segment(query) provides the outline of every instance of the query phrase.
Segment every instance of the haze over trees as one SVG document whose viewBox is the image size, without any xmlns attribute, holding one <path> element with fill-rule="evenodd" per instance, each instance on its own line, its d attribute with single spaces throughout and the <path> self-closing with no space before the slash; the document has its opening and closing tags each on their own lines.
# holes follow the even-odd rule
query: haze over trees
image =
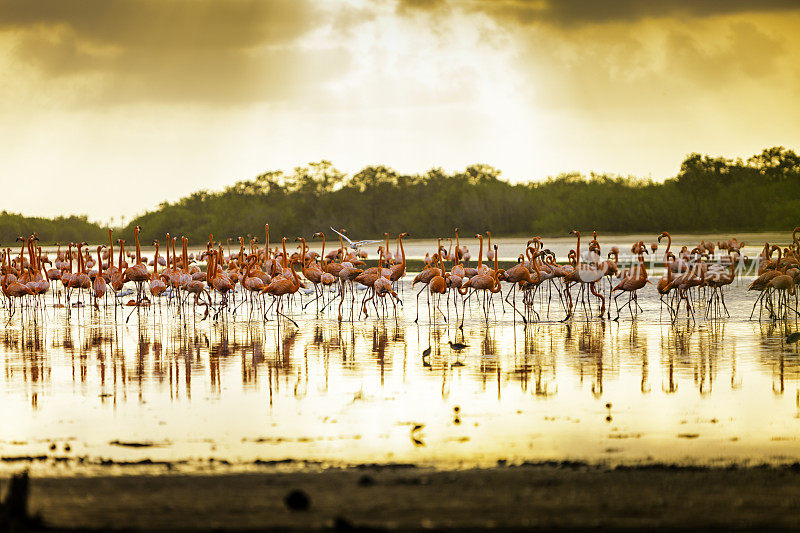
<svg viewBox="0 0 800 533">
<path fill-rule="evenodd" d="M 331 226 L 345 228 L 359 238 L 382 236 L 385 230 L 394 235 L 404 230 L 414 238 L 448 236 L 457 225 L 464 235 L 491 230 L 497 235 L 563 235 L 576 228 L 607 233 L 653 232 L 734 232 L 790 229 L 800 224 L 800 157 L 792 150 L 774 146 L 744 161 L 693 153 L 686 157 L 677 176 L 662 183 L 630 177 L 564 174 L 542 181 L 513 184 L 501 178 L 501 171 L 487 165 L 474 165 L 451 175 L 438 168 L 416 175 L 404 175 L 382 165 L 368 166 L 350 177 L 325 160 L 296 168 L 290 175 L 276 170 L 236 183 L 220 192 L 198 191 L 174 203 L 163 203 L 156 209 L 133 219 L 121 233 L 130 240 L 134 225 L 142 225 L 142 242 L 170 234 L 188 236 L 193 243 L 205 242 L 211 232 L 218 239 L 250 234 L 263 239 L 264 223 L 269 222 L 272 236 L 307 236 Z M 104 229 L 82 217 L 52 219 L 28 218 L 3 212 L 0 216 L 0 241 L 11 244 L 17 236 L 37 231 L 43 243 L 83 240 L 103 241 Z"/>
</svg>

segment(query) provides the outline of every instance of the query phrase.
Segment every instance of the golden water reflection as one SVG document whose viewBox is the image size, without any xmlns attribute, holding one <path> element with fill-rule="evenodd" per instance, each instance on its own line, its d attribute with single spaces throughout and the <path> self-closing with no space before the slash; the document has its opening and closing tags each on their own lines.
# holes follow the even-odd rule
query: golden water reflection
<svg viewBox="0 0 800 533">
<path fill-rule="evenodd" d="M 104 314 L 88 310 L 66 316 L 56 312 L 13 318 L 0 334 L 3 377 L 0 399 L 0 452 L 7 467 L 23 456 L 61 457 L 78 464 L 155 460 L 200 465 L 212 458 L 239 465 L 287 459 L 343 464 L 371 462 L 410 462 L 448 467 L 509 461 L 577 459 L 614 462 L 649 461 L 711 462 L 716 461 L 782 462 L 800 460 L 798 388 L 800 360 L 796 346 L 784 345 L 784 327 L 742 320 L 676 325 L 655 321 L 540 323 L 524 327 L 502 314 L 497 321 L 468 320 L 463 331 L 447 324 L 419 325 L 394 319 L 339 323 L 328 318 L 301 317 L 298 327 L 226 318 L 216 321 L 180 321 L 167 312 L 147 314 L 123 326 Z M 448 340 L 469 345 L 461 353 L 451 350 Z"/>
</svg>

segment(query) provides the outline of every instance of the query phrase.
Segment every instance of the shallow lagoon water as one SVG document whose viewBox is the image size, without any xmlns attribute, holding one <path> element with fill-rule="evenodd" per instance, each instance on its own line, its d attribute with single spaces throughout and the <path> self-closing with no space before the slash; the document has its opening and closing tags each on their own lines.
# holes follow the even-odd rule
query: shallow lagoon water
<svg viewBox="0 0 800 533">
<path fill-rule="evenodd" d="M 634 320 L 624 311 L 619 322 L 578 317 L 566 324 L 555 300 L 547 321 L 544 294 L 537 305 L 543 321 L 524 326 L 497 297 L 487 323 L 478 307 L 468 310 L 462 332 L 454 321 L 430 323 L 423 293 L 420 324 L 414 324 L 415 300 L 408 273 L 401 292 L 404 304 L 395 318 L 389 305 L 386 318 L 371 317 L 338 323 L 335 313 L 315 314 L 313 304 L 302 314 L 296 301 L 290 315 L 299 323 L 264 321 L 245 307 L 217 318 L 181 317 L 165 303 L 131 313 L 131 308 L 72 309 L 54 308 L 11 316 L 0 336 L 0 455 L 5 471 L 30 466 L 34 472 L 71 475 L 130 471 L 130 467 L 198 471 L 213 469 L 308 468 L 376 463 L 404 463 L 451 468 L 551 460 L 579 460 L 603 463 L 759 464 L 800 461 L 800 358 L 797 345 L 785 345 L 786 333 L 797 329 L 797 322 L 772 324 L 748 320 L 755 295 L 746 291 L 746 280 L 734 282 L 725 293 L 731 318 L 705 321 L 699 308 L 696 323 L 683 318 L 672 325 L 650 284 L 640 294 L 642 310 Z M 450 350 L 448 340 L 470 345 L 461 353 Z M 654 282 L 662 272 L 650 271 Z"/>
</svg>

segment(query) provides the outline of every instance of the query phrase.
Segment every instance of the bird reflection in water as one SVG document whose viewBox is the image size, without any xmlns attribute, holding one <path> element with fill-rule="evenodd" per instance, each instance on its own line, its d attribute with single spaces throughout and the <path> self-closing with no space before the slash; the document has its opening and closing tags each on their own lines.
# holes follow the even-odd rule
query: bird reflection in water
<svg viewBox="0 0 800 533">
<path fill-rule="evenodd" d="M 566 354 L 574 356 L 567 359 L 570 366 L 577 367 L 581 385 L 587 375 L 592 377 L 591 392 L 596 399 L 602 396 L 605 365 L 604 357 L 605 353 L 605 323 L 599 323 L 583 322 L 571 325 L 565 325 L 564 348 Z"/>
<path fill-rule="evenodd" d="M 513 375 L 519 380 L 523 391 L 527 391 L 529 382 L 532 374 L 534 382 L 534 388 L 533 392 L 536 397 L 546 397 L 556 394 L 557 390 L 556 381 L 556 362 L 555 353 L 551 346 L 552 338 L 544 334 L 541 327 L 532 327 L 524 329 L 524 353 L 521 357 L 515 353 L 515 367 Z"/>
<path fill-rule="evenodd" d="M 523 324 L 467 322 L 463 331 L 450 324 L 413 325 L 391 320 L 344 322 L 323 319 L 300 322 L 298 328 L 235 320 L 187 324 L 167 318 L 119 326 L 94 314 L 83 321 L 55 320 L 33 324 L 17 315 L 0 335 L 0 362 L 4 369 L 0 400 L 23 397 L 18 417 L 52 411 L 62 399 L 76 398 L 87 408 L 74 416 L 87 416 L 97 409 L 117 410 L 118 420 L 154 408 L 168 421 L 147 439 L 180 441 L 180 419 L 157 407 L 173 402 L 175 413 L 226 413 L 219 428 L 239 418 L 246 429 L 247 413 L 261 405 L 276 424 L 278 437 L 290 421 L 309 433 L 326 431 L 318 420 L 333 418 L 372 416 L 399 424 L 410 419 L 426 423 L 426 449 L 435 449 L 436 438 L 444 431 L 435 424 L 437 414 L 452 423 L 454 399 L 468 414 L 462 430 L 481 420 L 468 442 L 481 442 L 480 432 L 489 419 L 504 420 L 498 438 L 515 440 L 533 431 L 505 416 L 545 409 L 549 414 L 596 408 L 598 399 L 634 393 L 664 406 L 676 401 L 675 394 L 693 410 L 691 401 L 725 402 L 725 392 L 740 394 L 741 402 L 771 413 L 769 399 L 788 397 L 793 421 L 800 367 L 795 346 L 787 344 L 781 326 L 754 323 L 678 324 L 580 322 Z M 637 433 L 636 423 L 647 424 L 654 414 L 631 402 L 625 405 L 627 427 Z M 43 423 L 30 431 L 46 432 L 48 425 Z M 358 425 L 347 428 L 353 434 L 365 431 Z M 363 390 L 360 401 L 352 403 L 353 395 Z M 651 382 L 660 371 L 661 386 Z M 289 398 L 298 409 L 285 409 Z M 343 397 L 349 399 L 345 405 L 336 402 Z"/>
</svg>

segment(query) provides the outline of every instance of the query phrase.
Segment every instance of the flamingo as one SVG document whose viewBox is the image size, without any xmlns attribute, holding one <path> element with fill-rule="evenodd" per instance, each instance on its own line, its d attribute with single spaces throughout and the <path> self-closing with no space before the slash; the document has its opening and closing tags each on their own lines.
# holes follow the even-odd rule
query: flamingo
<svg viewBox="0 0 800 533">
<path fill-rule="evenodd" d="M 196 315 L 196 306 L 200 304 L 205 306 L 205 313 L 204 318 L 208 316 L 211 299 L 210 294 L 206 287 L 206 281 L 196 279 L 189 274 L 187 249 L 188 241 L 187 237 L 182 237 L 182 249 L 181 272 L 177 277 L 179 281 L 181 289 L 187 292 L 187 295 L 194 295 L 193 309 Z M 209 266 L 211 261 L 210 253 L 207 251 L 201 255 L 201 259 L 206 256 Z M 199 300 L 202 295 L 206 295 L 207 301 L 204 303 Z M 173 259 L 175 254 L 173 249 Z"/>
<path fill-rule="evenodd" d="M 222 295 L 221 307 L 227 306 L 227 294 L 234 289 L 235 284 L 228 275 L 219 265 L 224 259 L 220 246 L 220 250 L 211 250 L 212 263 L 213 265 L 207 274 L 207 280 L 215 290 Z M 209 280 L 208 275 L 212 275 Z"/>
<path fill-rule="evenodd" d="M 445 279 L 446 274 L 443 260 L 441 254 L 439 254 L 440 271 L 437 271 L 435 275 L 429 280 L 428 285 L 429 293 L 431 294 L 438 295 L 438 297 L 435 296 L 434 309 L 434 321 L 436 311 L 437 309 L 441 313 L 439 306 L 439 302 L 442 294 L 445 294 L 447 290 L 447 283 Z M 430 319 L 430 309 L 429 307 L 429 321 Z"/>
<path fill-rule="evenodd" d="M 323 271 L 320 280 L 323 286 L 329 286 L 333 285 L 336 281 L 336 277 L 330 272 L 326 268 L 326 263 L 327 259 L 324 253 L 325 243 L 325 236 L 323 232 L 314 233 L 314 237 L 321 236 L 323 241 L 323 246 L 321 255 L 322 261 L 321 270 Z"/>
<path fill-rule="evenodd" d="M 639 246 L 638 253 L 639 265 L 635 272 L 623 277 L 621 281 L 612 289 L 612 292 L 619 290 L 623 292 L 614 297 L 617 308 L 617 315 L 614 320 L 618 322 L 621 309 L 618 304 L 618 298 L 624 292 L 629 292 L 629 298 L 627 303 L 623 307 L 628 306 L 633 318 L 633 312 L 630 307 L 632 301 L 638 308 L 638 300 L 637 291 L 644 287 L 645 284 L 649 282 L 643 255 L 643 253 L 649 253 L 643 246 Z"/>
<path fill-rule="evenodd" d="M 535 278 L 532 278 L 530 270 L 521 262 L 505 271 L 504 275 L 498 279 L 508 282 L 511 286 L 506 296 L 505 301 L 510 304 L 513 310 L 521 316 L 524 325 L 527 325 L 527 320 L 524 314 L 516 308 L 514 301 L 516 297 L 512 297 L 510 302 L 509 297 L 515 293 L 517 285 L 528 284 L 537 284 L 541 281 L 537 269 Z M 492 259 L 496 258 L 493 252 Z"/>
<path fill-rule="evenodd" d="M 475 269 L 475 273 L 472 275 L 479 274 L 490 274 L 491 270 L 488 266 L 484 265 L 482 261 L 483 255 L 483 236 L 479 234 L 476 234 L 476 237 L 479 241 L 479 253 L 478 264 Z M 469 277 L 473 277 L 470 275 L 469 269 L 465 269 Z"/>
<path fill-rule="evenodd" d="M 400 233 L 398 236 L 398 240 L 400 251 L 401 263 L 391 266 L 391 273 L 389 277 L 390 281 L 394 283 L 400 280 L 405 275 L 407 263 L 406 262 L 406 256 L 403 245 L 403 238 L 409 235 L 406 233 Z"/>
<path fill-rule="evenodd" d="M 149 289 L 152 296 L 157 297 L 164 293 L 166 290 L 166 283 L 159 277 L 158 272 L 159 260 L 158 262 L 159 254 L 159 241 L 154 239 L 155 253 L 153 264 L 154 269 L 149 281 Z"/>
<path fill-rule="evenodd" d="M 14 304 L 14 300 L 17 300 L 21 302 L 24 297 L 33 293 L 30 287 L 22 283 L 16 278 L 11 278 L 10 275 L 10 265 L 4 277 L 3 288 L 3 292 L 9 300 L 13 315 Z M 7 252 L 7 257 L 9 257 L 9 266 L 10 264 L 10 247 Z"/>
<path fill-rule="evenodd" d="M 716 303 L 717 310 L 720 302 L 721 302 L 727 316 L 730 316 L 724 298 L 724 287 L 732 283 L 735 278 L 734 263 L 730 262 L 726 268 L 721 265 L 714 265 L 715 268 L 709 269 L 709 273 L 706 277 L 706 284 L 713 289 L 707 305 L 707 316 L 709 311 L 714 306 L 711 304 Z"/>
<path fill-rule="evenodd" d="M 271 294 L 276 301 L 276 315 L 281 316 L 292 322 L 297 327 L 297 323 L 292 319 L 284 314 L 281 310 L 282 306 L 282 297 L 293 294 L 297 292 L 301 286 L 299 278 L 294 268 L 294 263 L 297 261 L 293 259 L 289 263 L 289 268 L 292 277 L 280 276 L 275 277 L 270 284 L 260 292 Z"/>
<path fill-rule="evenodd" d="M 673 310 L 671 306 L 665 302 L 664 297 L 674 288 L 672 284 L 673 282 L 672 269 L 667 266 L 665 273 L 659 280 L 656 286 L 657 291 L 659 294 L 662 307 L 666 304 L 670 312 L 671 318 L 673 315 Z M 674 258 L 674 254 L 670 251 L 668 257 L 671 256 Z"/>
<path fill-rule="evenodd" d="M 251 274 L 253 266 L 258 262 L 258 254 L 252 254 L 246 257 L 246 267 L 243 275 L 240 281 L 241 284 L 248 293 L 253 297 L 261 293 L 265 286 L 264 281 L 259 277 Z M 251 313 L 252 311 L 252 303 L 251 305 Z"/>
<path fill-rule="evenodd" d="M 573 305 L 571 295 L 569 288 L 571 283 L 581 283 L 579 293 L 585 309 L 585 301 L 583 297 L 583 290 L 588 285 L 590 293 L 600 298 L 602 303 L 601 305 L 600 316 L 605 312 L 605 300 L 603 296 L 596 291 L 595 283 L 600 280 L 606 275 L 605 271 L 591 264 L 581 263 L 580 245 L 581 233 L 577 230 L 573 230 L 569 233 L 577 236 L 577 241 L 575 255 L 575 266 L 573 270 L 564 276 L 564 281 L 567 283 L 566 288 L 569 309 L 565 321 L 572 317 L 575 304 L 577 306 L 577 298 Z"/>
<path fill-rule="evenodd" d="M 387 294 L 391 296 L 393 305 L 395 308 L 395 315 L 396 313 L 396 302 L 400 301 L 401 302 L 396 292 L 392 288 L 392 283 L 388 276 L 391 271 L 387 272 L 383 267 L 383 252 L 382 248 L 379 248 L 379 261 L 378 270 L 381 274 L 372 284 L 373 292 L 369 299 L 365 301 L 362 309 L 366 316 L 366 302 L 373 300 L 376 296 L 384 298 Z"/>
<path fill-rule="evenodd" d="M 91 288 L 91 280 L 85 271 L 81 248 L 87 244 L 86 242 L 77 243 L 78 271 L 70 278 L 70 287 L 78 290 Z M 77 304 L 80 305 L 80 300 Z"/>
<path fill-rule="evenodd" d="M 417 283 L 421 283 L 424 285 L 417 294 L 416 298 L 417 304 L 417 313 L 414 323 L 418 322 L 419 310 L 419 297 L 422 292 L 434 277 L 443 275 L 443 272 L 437 267 L 432 265 L 440 260 L 440 255 L 437 253 L 432 256 L 432 264 L 417 274 L 412 282 L 412 288 Z"/>
<path fill-rule="evenodd" d="M 322 290 L 319 286 L 322 282 L 322 277 L 324 273 L 316 264 L 312 264 L 313 258 L 307 257 L 306 253 L 308 248 L 305 239 L 301 237 L 297 237 L 296 240 L 302 242 L 302 254 L 301 271 L 304 277 L 312 283 L 314 287 L 315 297 L 312 301 L 317 301 L 318 297 L 317 292 Z"/>
<path fill-rule="evenodd" d="M 504 273 L 498 269 L 498 263 L 496 245 L 495 246 L 495 255 L 494 264 L 495 268 L 493 271 L 487 268 L 483 273 L 480 273 L 467 280 L 458 291 L 462 296 L 466 295 L 469 288 L 474 289 L 470 295 L 475 294 L 479 291 L 484 295 L 484 300 L 482 304 L 487 322 L 488 322 L 489 302 L 486 296 L 487 291 L 491 294 L 496 294 L 501 290 L 498 278 Z M 462 321 L 459 328 L 463 330 L 464 313 L 462 311 Z"/>
<path fill-rule="evenodd" d="M 96 309 L 99 309 L 99 305 L 98 300 L 105 297 L 106 293 L 106 281 L 103 275 L 103 265 L 101 255 L 101 251 L 106 247 L 102 246 L 97 246 L 98 264 L 98 271 L 92 283 L 92 294 L 94 298 L 94 304 Z"/>
<path fill-rule="evenodd" d="M 135 259 L 136 263 L 133 266 L 126 268 L 124 272 L 125 280 L 134 282 L 137 288 L 137 294 L 136 305 L 139 306 L 142 302 L 142 289 L 143 283 L 149 280 L 150 276 L 146 266 L 143 263 L 141 257 L 141 251 L 139 239 L 139 234 L 141 230 L 140 226 L 135 226 L 134 230 L 135 250 Z"/>
<path fill-rule="evenodd" d="M 37 296 L 41 296 L 47 293 L 50 289 L 50 280 L 47 271 L 42 275 L 45 263 L 50 263 L 50 260 L 46 258 L 42 259 L 42 251 L 41 247 L 37 247 L 37 253 L 36 257 L 37 265 L 37 273 L 33 288 L 34 292 Z"/>
</svg>

